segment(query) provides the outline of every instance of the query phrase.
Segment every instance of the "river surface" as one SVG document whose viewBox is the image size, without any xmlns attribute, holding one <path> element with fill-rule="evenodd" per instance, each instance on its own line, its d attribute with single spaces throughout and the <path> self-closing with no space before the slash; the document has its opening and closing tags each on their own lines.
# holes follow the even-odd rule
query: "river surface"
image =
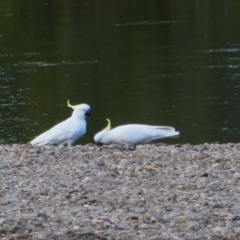
<svg viewBox="0 0 240 240">
<path fill-rule="evenodd" d="M 92 143 L 94 134 L 106 126 L 106 118 L 112 119 L 112 127 L 128 123 L 138 123 L 173 126 L 182 133 L 179 138 L 163 140 L 167 143 L 187 143 L 196 144 L 208 142 L 216 142 L 223 143 L 240 141 L 240 24 L 240 0 L 201 0 L 130 0 L 102 0 L 45 0 L 31 1 L 1 0 L 0 5 L 0 143 L 8 144 L 28 142 L 41 133 L 70 116 L 73 111 L 65 106 L 69 98 L 72 104 L 87 103 L 92 107 L 92 116 L 88 120 L 88 132 L 77 144 Z"/>
</svg>

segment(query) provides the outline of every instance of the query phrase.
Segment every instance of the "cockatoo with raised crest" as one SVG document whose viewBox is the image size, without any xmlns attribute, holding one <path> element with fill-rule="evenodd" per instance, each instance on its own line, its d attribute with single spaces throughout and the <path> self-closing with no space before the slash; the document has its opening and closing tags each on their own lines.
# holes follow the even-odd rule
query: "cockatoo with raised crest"
<svg viewBox="0 0 240 240">
<path fill-rule="evenodd" d="M 49 130 L 43 133 L 34 139 L 30 142 L 32 146 L 55 145 L 63 144 L 66 145 L 71 146 L 80 138 L 86 133 L 86 117 L 91 115 L 91 109 L 89 105 L 85 104 L 81 104 L 73 106 L 69 103 L 68 99 L 67 106 L 73 109 L 73 111 L 71 117 L 60 123 L 56 125 Z"/>
</svg>

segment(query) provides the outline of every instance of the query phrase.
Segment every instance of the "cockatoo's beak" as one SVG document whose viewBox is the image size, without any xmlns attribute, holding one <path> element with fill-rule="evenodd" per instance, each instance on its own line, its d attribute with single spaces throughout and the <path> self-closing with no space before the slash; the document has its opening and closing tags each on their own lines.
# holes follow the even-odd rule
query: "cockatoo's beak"
<svg viewBox="0 0 240 240">
<path fill-rule="evenodd" d="M 102 132 L 109 131 L 111 128 L 111 121 L 108 119 L 106 119 L 108 123 L 107 127 L 106 128 L 102 130 Z M 95 140 L 95 142 L 98 147 L 102 146 L 103 144 L 101 141 L 101 139 L 97 137 L 98 141 Z M 94 138 L 95 139 L 96 135 Z"/>
<path fill-rule="evenodd" d="M 96 144 L 99 148 L 100 147 L 103 145 L 101 142 L 96 142 Z"/>
<path fill-rule="evenodd" d="M 89 116 L 87 117 L 91 116 L 91 110 L 88 110 L 85 114 L 85 116 Z"/>
</svg>

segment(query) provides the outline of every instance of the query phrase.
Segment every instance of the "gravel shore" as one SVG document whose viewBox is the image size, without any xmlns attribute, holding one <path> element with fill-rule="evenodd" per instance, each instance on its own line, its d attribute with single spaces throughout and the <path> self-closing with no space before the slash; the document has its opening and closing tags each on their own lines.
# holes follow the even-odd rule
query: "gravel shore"
<svg viewBox="0 0 240 240">
<path fill-rule="evenodd" d="M 46 240 L 54 239 L 59 240 L 76 239 L 121 239 L 125 240 L 140 239 L 148 240 L 169 239 L 240 239 L 240 144 L 227 144 L 179 145 L 154 144 L 148 145 L 139 145 L 135 151 L 124 151 L 112 145 L 99 148 L 91 144 L 83 146 L 78 145 L 70 148 L 62 146 L 54 147 L 47 146 L 33 148 L 27 145 L 0 145 L 0 239 L 15 240 L 33 239 Z"/>
</svg>

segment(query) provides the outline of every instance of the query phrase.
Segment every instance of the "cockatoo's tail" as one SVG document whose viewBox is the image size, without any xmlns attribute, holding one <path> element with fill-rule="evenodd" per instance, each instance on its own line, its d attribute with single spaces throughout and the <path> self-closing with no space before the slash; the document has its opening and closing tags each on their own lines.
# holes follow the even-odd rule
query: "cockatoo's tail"
<svg viewBox="0 0 240 240">
<path fill-rule="evenodd" d="M 103 144 L 117 143 L 117 144 L 133 146 L 134 149 L 136 145 L 136 144 L 150 142 L 154 140 L 160 139 L 164 138 L 175 137 L 179 136 L 179 132 L 175 131 L 176 130 L 172 127 L 164 126 L 155 126 L 139 124 L 130 124 L 119 126 L 115 128 L 111 129 L 111 123 L 109 119 L 107 119 L 108 123 L 107 127 L 100 132 L 95 135 L 94 139 L 97 145 L 100 146 Z"/>
</svg>

